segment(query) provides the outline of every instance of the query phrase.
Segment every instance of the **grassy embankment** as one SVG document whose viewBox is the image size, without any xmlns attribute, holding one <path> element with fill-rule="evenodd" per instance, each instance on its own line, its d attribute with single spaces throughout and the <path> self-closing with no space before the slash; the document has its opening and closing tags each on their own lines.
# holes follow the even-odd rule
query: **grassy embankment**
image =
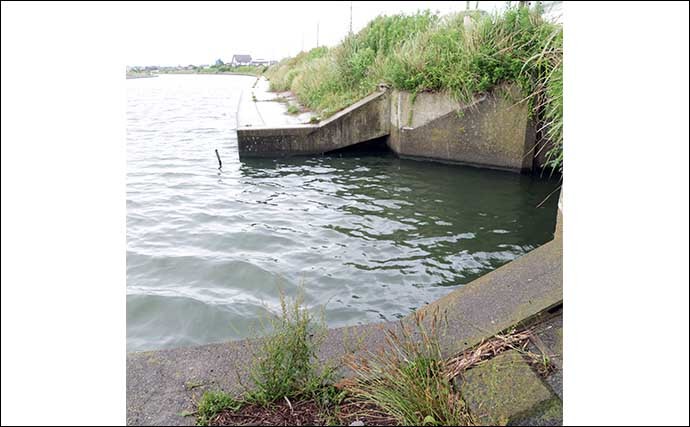
<svg viewBox="0 0 690 427">
<path fill-rule="evenodd" d="M 527 102 L 544 135 L 553 145 L 547 154 L 548 166 L 562 172 L 562 86 L 563 72 L 562 49 L 563 37 L 562 26 L 545 21 L 539 10 L 522 7 L 512 7 L 501 13 L 490 15 L 474 11 L 442 16 L 426 12 L 409 15 L 382 16 L 372 20 L 361 32 L 349 36 L 334 48 L 319 47 L 284 60 L 268 69 L 264 74 L 271 80 L 271 89 L 277 91 L 291 90 L 304 105 L 323 117 L 327 117 L 374 91 L 379 83 L 384 82 L 397 89 L 415 92 L 428 91 L 447 92 L 460 101 L 469 102 L 478 94 L 489 91 L 504 83 L 514 83 L 521 89 L 522 98 L 518 102 Z"/>
</svg>

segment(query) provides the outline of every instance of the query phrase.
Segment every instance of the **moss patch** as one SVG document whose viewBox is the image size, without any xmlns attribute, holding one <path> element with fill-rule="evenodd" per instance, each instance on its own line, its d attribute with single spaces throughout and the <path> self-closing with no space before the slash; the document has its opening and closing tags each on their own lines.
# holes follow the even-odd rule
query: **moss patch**
<svg viewBox="0 0 690 427">
<path fill-rule="evenodd" d="M 520 415 L 511 420 L 510 425 L 536 426 L 558 426 L 562 425 L 562 402 L 559 398 L 555 397 L 554 398 L 541 404 L 529 411 L 529 413 Z"/>
<path fill-rule="evenodd" d="M 496 357 L 487 362 L 468 371 L 460 380 L 460 391 L 468 406 L 472 415 L 484 425 L 505 425 L 515 417 L 522 417 L 554 397 L 551 392 L 517 351 L 512 350 Z"/>
</svg>

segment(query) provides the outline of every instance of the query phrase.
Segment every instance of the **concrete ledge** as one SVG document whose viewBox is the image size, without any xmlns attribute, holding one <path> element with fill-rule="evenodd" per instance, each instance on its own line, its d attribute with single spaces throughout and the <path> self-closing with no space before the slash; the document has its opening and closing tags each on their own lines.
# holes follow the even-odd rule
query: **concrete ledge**
<svg viewBox="0 0 690 427">
<path fill-rule="evenodd" d="M 302 155 L 314 155 L 332 151 L 377 138 L 388 135 L 390 123 L 387 91 L 383 90 L 372 94 L 316 125 L 298 125 L 274 127 L 268 126 L 248 126 L 237 128 L 239 157 L 284 157 Z"/>
</svg>

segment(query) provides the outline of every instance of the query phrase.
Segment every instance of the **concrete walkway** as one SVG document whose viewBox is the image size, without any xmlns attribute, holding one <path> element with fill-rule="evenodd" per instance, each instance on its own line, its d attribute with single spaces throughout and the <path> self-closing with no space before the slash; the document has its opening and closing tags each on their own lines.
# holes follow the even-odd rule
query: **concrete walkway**
<svg viewBox="0 0 690 427">
<path fill-rule="evenodd" d="M 264 76 L 257 78 L 253 87 L 243 90 L 236 113 L 237 117 L 237 128 L 244 127 L 285 126 L 308 123 L 312 115 L 310 112 L 293 115 L 287 113 L 287 104 L 282 102 L 273 102 L 279 97 L 283 97 L 288 94 L 269 92 L 269 82 Z"/>
</svg>

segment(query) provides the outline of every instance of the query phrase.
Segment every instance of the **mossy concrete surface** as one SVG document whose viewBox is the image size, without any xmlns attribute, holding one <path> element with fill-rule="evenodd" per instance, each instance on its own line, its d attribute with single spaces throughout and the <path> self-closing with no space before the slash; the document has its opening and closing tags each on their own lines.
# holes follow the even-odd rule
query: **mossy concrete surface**
<svg viewBox="0 0 690 427">
<path fill-rule="evenodd" d="M 528 104 L 518 102 L 519 94 L 516 87 L 506 86 L 484 95 L 471 104 L 462 105 L 446 93 L 422 93 L 415 95 L 405 92 L 393 91 L 391 98 L 391 132 L 388 146 L 401 157 L 438 160 L 520 172 L 532 169 L 535 129 L 529 117 Z"/>
<path fill-rule="evenodd" d="M 463 376 L 458 378 L 460 393 L 465 400 L 472 415 L 483 425 L 505 425 L 530 416 L 532 412 L 537 410 L 555 398 L 550 389 L 546 386 L 519 352 L 515 350 L 511 350 L 467 371 Z"/>
<path fill-rule="evenodd" d="M 525 415 L 516 417 L 516 419 L 510 422 L 510 425 L 521 426 L 559 426 L 563 424 L 563 408 L 561 399 L 557 398 L 554 398 L 541 404 L 531 410 L 530 413 Z"/>
</svg>

